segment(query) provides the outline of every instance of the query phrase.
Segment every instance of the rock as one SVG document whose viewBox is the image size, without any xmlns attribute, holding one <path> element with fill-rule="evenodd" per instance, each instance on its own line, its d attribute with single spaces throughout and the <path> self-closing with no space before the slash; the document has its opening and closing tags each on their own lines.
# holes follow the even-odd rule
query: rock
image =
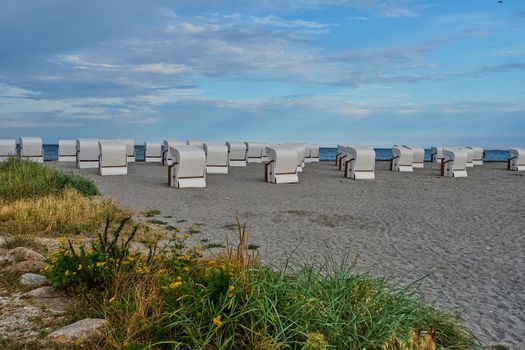
<svg viewBox="0 0 525 350">
<path fill-rule="evenodd" d="M 62 346 L 75 345 L 80 345 L 94 341 L 95 341 L 102 336 L 109 321 L 102 319 L 87 318 L 64 327 L 48 335 L 48 339 L 57 344 Z"/>
<path fill-rule="evenodd" d="M 24 298 L 29 298 L 35 303 L 45 306 L 47 310 L 55 314 L 60 314 L 66 312 L 71 305 L 70 300 L 66 298 L 62 292 L 56 290 L 49 286 L 46 286 L 32 290 L 21 295 Z"/>
<path fill-rule="evenodd" d="M 10 266 L 5 267 L 2 271 L 9 273 L 38 273 L 42 271 L 46 265 L 46 261 L 34 260 L 27 260 L 25 261 L 18 262 Z"/>
<path fill-rule="evenodd" d="M 32 273 L 23 273 L 20 277 L 20 283 L 23 285 L 33 287 L 39 287 L 44 285 L 48 283 L 46 277 L 38 274 Z"/>
<path fill-rule="evenodd" d="M 9 250 L 5 256 L 9 260 L 13 263 L 24 261 L 40 261 L 44 262 L 46 261 L 45 257 L 41 254 L 35 251 L 28 248 L 22 247 L 19 247 Z"/>
</svg>

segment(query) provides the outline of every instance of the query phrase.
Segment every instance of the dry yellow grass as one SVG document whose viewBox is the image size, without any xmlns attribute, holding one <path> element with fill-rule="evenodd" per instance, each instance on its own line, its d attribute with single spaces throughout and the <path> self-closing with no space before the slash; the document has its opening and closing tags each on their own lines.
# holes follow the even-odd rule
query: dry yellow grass
<svg viewBox="0 0 525 350">
<path fill-rule="evenodd" d="M 0 205 L 0 233 L 9 236 L 27 235 L 31 236 L 54 235 L 63 235 L 83 233 L 89 233 L 105 224 L 106 217 L 122 218 L 125 214 L 122 209 L 116 206 L 112 199 L 100 197 L 86 197 L 80 194 L 74 189 L 67 189 L 59 195 L 50 195 L 34 199 L 28 198 L 18 200 Z"/>
</svg>

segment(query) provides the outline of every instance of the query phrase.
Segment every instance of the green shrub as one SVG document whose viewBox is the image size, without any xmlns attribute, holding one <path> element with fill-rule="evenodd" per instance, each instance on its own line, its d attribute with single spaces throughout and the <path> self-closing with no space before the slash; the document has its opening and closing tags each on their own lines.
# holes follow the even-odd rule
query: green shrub
<svg viewBox="0 0 525 350">
<path fill-rule="evenodd" d="M 98 190 L 92 181 L 82 176 L 69 173 L 56 169 L 49 168 L 43 165 L 31 161 L 12 158 L 5 162 L 0 163 L 0 200 L 7 201 L 11 201 L 24 198 L 33 198 L 53 194 L 58 194 L 67 188 L 74 188 L 81 194 L 89 196 L 99 194 Z"/>
</svg>

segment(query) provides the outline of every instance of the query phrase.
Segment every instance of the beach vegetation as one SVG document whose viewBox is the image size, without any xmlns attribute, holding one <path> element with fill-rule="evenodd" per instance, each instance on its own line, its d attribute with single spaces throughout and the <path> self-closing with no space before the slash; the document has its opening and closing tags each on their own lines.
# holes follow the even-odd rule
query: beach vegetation
<svg viewBox="0 0 525 350">
<path fill-rule="evenodd" d="M 20 160 L 13 157 L 8 160 L 0 163 L 0 202 L 7 202 L 14 201 L 19 199 L 34 198 L 62 193 L 66 189 L 71 188 L 83 195 L 88 196 L 99 195 L 98 190 L 93 182 L 85 177 L 68 172 L 50 168 L 28 160 Z"/>
<path fill-rule="evenodd" d="M 150 209 L 152 210 L 148 210 L 144 212 L 143 211 L 143 216 L 147 218 L 150 218 L 161 214 L 161 211 L 157 209 Z"/>
<path fill-rule="evenodd" d="M 147 222 L 155 225 L 165 225 L 168 223 L 166 222 L 161 220 L 155 219 L 150 219 L 148 220 L 147 221 Z"/>
</svg>

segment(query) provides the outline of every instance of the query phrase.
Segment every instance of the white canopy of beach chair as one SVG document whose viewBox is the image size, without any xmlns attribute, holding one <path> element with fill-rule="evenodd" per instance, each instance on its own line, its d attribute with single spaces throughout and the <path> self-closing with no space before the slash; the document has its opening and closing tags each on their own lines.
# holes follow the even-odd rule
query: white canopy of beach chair
<svg viewBox="0 0 525 350">
<path fill-rule="evenodd" d="M 163 146 L 162 161 L 163 165 L 168 166 L 172 164 L 171 154 L 170 149 L 172 147 L 183 145 L 187 145 L 183 141 L 173 140 L 174 139 L 163 140 Z"/>
<path fill-rule="evenodd" d="M 266 144 L 258 142 L 245 142 L 247 149 L 247 162 L 250 163 L 262 163 L 263 161 L 263 152 L 265 156 L 266 154 Z"/>
<path fill-rule="evenodd" d="M 525 171 L 525 148 L 511 148 L 509 149 L 508 170 L 517 171 Z"/>
<path fill-rule="evenodd" d="M 297 150 L 291 147 L 282 145 L 278 145 L 274 146 L 267 146 L 266 150 L 268 157 L 268 162 L 265 163 L 265 181 L 272 183 L 298 183 L 297 158 L 298 160 Z"/>
<path fill-rule="evenodd" d="M 78 139 L 76 142 L 76 165 L 78 169 L 99 168 L 99 162 L 100 150 L 98 142 L 100 142 L 96 139 Z"/>
<path fill-rule="evenodd" d="M 282 146 L 291 148 L 297 151 L 297 170 L 298 172 L 302 172 L 305 165 L 306 148 L 305 144 L 295 143 L 287 143 L 283 144 L 279 144 Z"/>
<path fill-rule="evenodd" d="M 424 168 L 424 156 L 425 152 L 423 148 L 415 145 L 403 145 L 403 147 L 410 149 L 413 151 L 413 160 L 412 167 L 415 168 Z"/>
<path fill-rule="evenodd" d="M 474 167 L 473 161 L 474 155 L 474 151 L 471 149 L 467 147 L 461 146 L 450 147 L 452 148 L 456 148 L 463 149 L 465 153 L 466 151 L 467 156 L 466 163 L 466 167 Z"/>
<path fill-rule="evenodd" d="M 59 140 L 58 161 L 61 162 L 75 162 L 76 160 L 76 140 Z"/>
<path fill-rule="evenodd" d="M 41 137 L 20 137 L 19 144 L 20 142 L 20 150 L 19 152 L 20 158 L 25 159 L 31 160 L 39 163 L 43 163 L 43 143 Z"/>
<path fill-rule="evenodd" d="M 369 145 L 360 145 L 352 144 L 347 147 L 345 163 L 344 166 L 345 172 L 344 176 L 354 179 L 375 179 L 375 151 L 373 146 Z"/>
<path fill-rule="evenodd" d="M 135 143 L 133 139 L 118 139 L 115 141 L 120 141 L 125 143 L 126 146 L 127 160 L 128 163 L 137 161 L 136 160 L 135 155 Z"/>
<path fill-rule="evenodd" d="M 113 140 L 98 140 L 99 152 L 99 174 L 103 176 L 110 175 L 126 175 L 128 171 L 127 162 L 127 150 L 126 145 L 123 141 Z"/>
<path fill-rule="evenodd" d="M 228 148 L 229 156 L 229 165 L 235 167 L 243 167 L 247 165 L 247 148 L 246 143 L 237 141 L 227 141 L 226 144 Z"/>
<path fill-rule="evenodd" d="M 203 149 L 204 143 L 204 141 L 194 140 L 187 140 L 186 144 L 192 146 L 198 147 L 202 149 Z"/>
<path fill-rule="evenodd" d="M 473 154 L 473 158 L 472 161 L 473 165 L 483 165 L 484 152 L 483 148 L 479 147 L 472 147 L 468 146 L 465 148 L 472 150 Z"/>
<path fill-rule="evenodd" d="M 159 142 L 146 141 L 144 146 L 145 154 L 145 162 L 155 162 L 160 163 L 162 162 L 162 158 L 161 143 Z"/>
<path fill-rule="evenodd" d="M 170 148 L 171 157 L 174 163 L 168 167 L 169 186 L 177 188 L 186 188 L 193 187 L 202 188 L 206 187 L 206 156 L 203 149 L 198 147 L 187 145 L 179 145 Z"/>
<path fill-rule="evenodd" d="M 399 145 L 395 145 L 392 149 L 392 156 L 390 169 L 394 171 L 403 172 L 413 172 L 413 166 L 414 154 L 413 156 L 414 150 Z"/>
<path fill-rule="evenodd" d="M 16 157 L 17 155 L 17 150 L 16 139 L 0 139 L 0 161 L 4 161 L 9 159 L 11 157 Z"/>
<path fill-rule="evenodd" d="M 206 157 L 206 171 L 209 175 L 211 173 L 218 174 L 228 174 L 228 149 L 225 143 L 221 143 L 205 142 L 203 145 L 203 149 L 205 153 Z"/>
<path fill-rule="evenodd" d="M 434 163 L 441 163 L 441 162 L 443 158 L 443 147 L 438 147 L 434 146 L 432 147 L 431 148 L 431 161 Z"/>
<path fill-rule="evenodd" d="M 313 144 L 305 144 L 306 148 L 306 150 L 305 163 L 318 162 L 319 162 L 319 145 Z"/>
<path fill-rule="evenodd" d="M 467 177 L 467 164 L 468 154 L 465 147 L 447 147 L 443 149 L 443 161 L 441 167 L 441 176 L 450 177 Z"/>
</svg>

